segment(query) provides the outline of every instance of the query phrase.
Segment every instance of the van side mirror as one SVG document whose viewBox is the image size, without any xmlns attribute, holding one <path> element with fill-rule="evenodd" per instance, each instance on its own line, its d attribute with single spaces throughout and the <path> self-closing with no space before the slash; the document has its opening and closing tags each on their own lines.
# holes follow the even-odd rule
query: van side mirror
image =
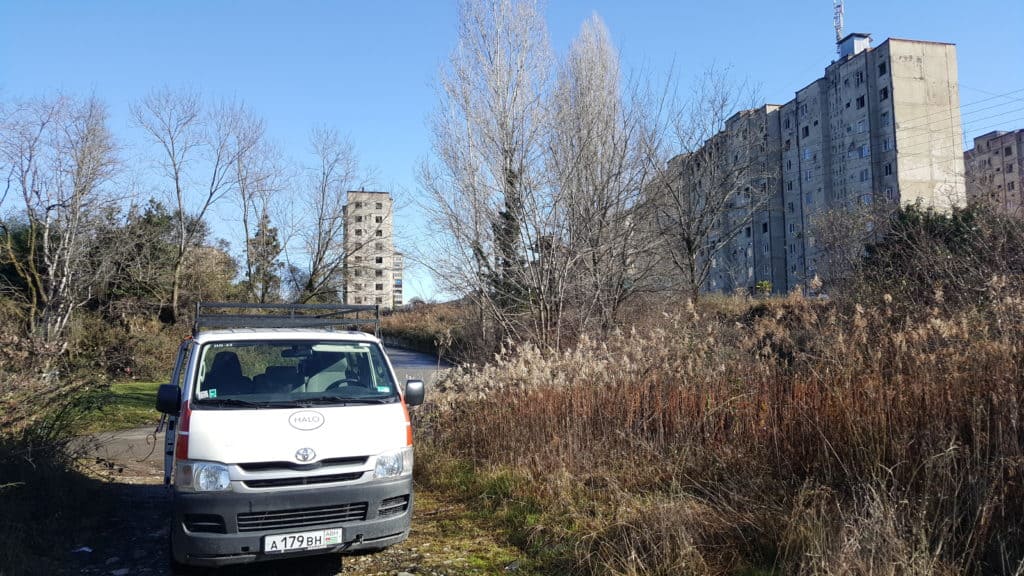
<svg viewBox="0 0 1024 576">
<path fill-rule="evenodd" d="M 168 414 L 176 414 L 180 411 L 181 401 L 181 396 L 179 388 L 173 384 L 163 384 L 158 387 L 156 402 L 156 409 L 160 412 Z"/>
<path fill-rule="evenodd" d="M 423 403 L 424 397 L 424 384 L 422 380 L 417 380 L 411 379 L 406 381 L 405 390 L 405 403 L 409 406 L 417 406 Z"/>
</svg>

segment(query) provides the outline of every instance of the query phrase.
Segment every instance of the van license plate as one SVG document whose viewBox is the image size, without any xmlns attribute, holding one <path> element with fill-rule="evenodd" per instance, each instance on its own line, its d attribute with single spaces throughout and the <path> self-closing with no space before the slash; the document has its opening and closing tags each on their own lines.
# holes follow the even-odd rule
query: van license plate
<svg viewBox="0 0 1024 576">
<path fill-rule="evenodd" d="M 343 532 L 341 528 L 265 536 L 263 540 L 263 552 L 269 554 L 299 551 L 333 547 L 343 544 Z"/>
</svg>

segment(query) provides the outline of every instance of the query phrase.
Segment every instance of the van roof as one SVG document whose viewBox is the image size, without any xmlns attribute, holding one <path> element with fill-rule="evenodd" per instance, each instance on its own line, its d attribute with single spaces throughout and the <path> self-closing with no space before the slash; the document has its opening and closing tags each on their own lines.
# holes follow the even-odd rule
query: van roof
<svg viewBox="0 0 1024 576">
<path fill-rule="evenodd" d="M 329 340 L 344 341 L 381 342 L 378 338 L 368 333 L 349 330 L 344 331 L 336 330 L 322 330 L 303 328 L 232 328 L 201 331 L 193 337 L 196 342 L 202 344 L 208 342 L 231 340 L 247 341 L 258 340 Z"/>
</svg>

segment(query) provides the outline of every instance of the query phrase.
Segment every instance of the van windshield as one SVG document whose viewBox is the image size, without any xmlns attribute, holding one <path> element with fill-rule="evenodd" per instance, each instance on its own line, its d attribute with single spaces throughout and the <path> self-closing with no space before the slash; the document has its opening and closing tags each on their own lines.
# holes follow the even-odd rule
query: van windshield
<svg viewBox="0 0 1024 576">
<path fill-rule="evenodd" d="M 193 402 L 194 407 L 290 407 L 320 404 L 382 403 L 398 401 L 397 389 L 378 344 L 363 342 L 312 341 L 238 341 L 205 344 L 201 350 Z"/>
</svg>

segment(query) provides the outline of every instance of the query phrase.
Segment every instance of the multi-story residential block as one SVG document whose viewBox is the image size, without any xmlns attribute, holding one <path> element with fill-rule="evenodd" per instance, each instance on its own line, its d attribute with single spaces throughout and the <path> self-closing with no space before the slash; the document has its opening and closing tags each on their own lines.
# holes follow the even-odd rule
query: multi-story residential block
<svg viewBox="0 0 1024 576">
<path fill-rule="evenodd" d="M 827 214 L 869 207 L 884 210 L 916 203 L 942 210 L 965 203 L 964 167 L 955 46 L 951 44 L 890 38 L 873 49 L 868 34 L 851 34 L 839 41 L 840 57 L 827 67 L 823 76 L 796 92 L 794 99 L 782 105 L 769 105 L 737 114 L 725 124 L 724 135 L 757 128 L 763 134 L 762 161 L 769 167 L 748 184 L 751 190 L 764 185 L 770 197 L 753 214 L 743 203 L 744 192 L 737 190 L 737 201 L 724 221 L 741 217 L 750 219 L 750 226 L 714 255 L 716 265 L 704 288 L 715 291 L 752 290 L 760 282 L 770 282 L 774 292 L 786 292 L 820 274 L 828 275 L 821 243 L 815 238 Z M 717 135 L 704 146 L 715 146 Z"/>
<path fill-rule="evenodd" d="M 344 207 L 345 222 L 344 233 L 345 257 L 344 280 L 344 303 L 349 304 L 376 304 L 385 309 L 401 304 L 401 290 L 396 294 L 395 288 L 401 284 L 403 262 L 400 254 L 395 253 L 393 238 L 393 203 L 390 195 L 384 192 L 348 191 L 348 203 Z"/>
<path fill-rule="evenodd" d="M 972 203 L 983 203 L 1002 213 L 1024 218 L 1024 203 L 1021 196 L 1024 191 L 1024 156 L 1021 152 L 1024 147 L 1024 128 L 1013 131 L 994 131 L 975 138 L 973 148 L 965 152 L 966 186 L 968 201 Z"/>
</svg>

